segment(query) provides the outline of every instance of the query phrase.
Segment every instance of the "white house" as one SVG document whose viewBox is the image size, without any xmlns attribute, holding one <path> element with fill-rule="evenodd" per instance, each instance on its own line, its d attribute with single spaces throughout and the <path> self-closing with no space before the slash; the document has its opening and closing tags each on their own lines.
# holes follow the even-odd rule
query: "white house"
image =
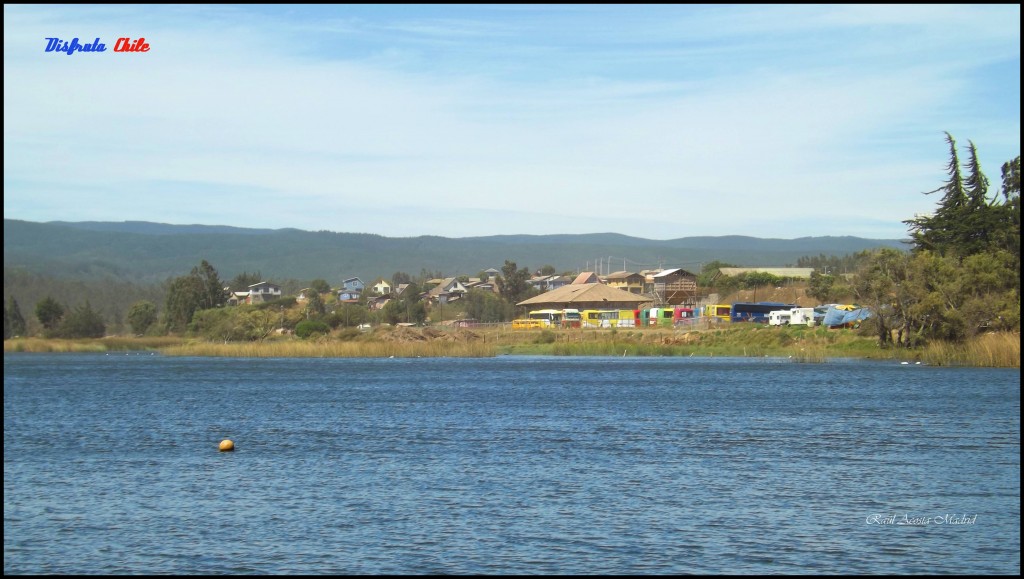
<svg viewBox="0 0 1024 579">
<path fill-rule="evenodd" d="M 281 287 L 270 282 L 263 281 L 248 286 L 248 295 L 245 302 L 249 304 L 271 301 L 282 297 L 282 291 Z"/>
<path fill-rule="evenodd" d="M 372 289 L 373 293 L 379 296 L 383 296 L 390 295 L 392 291 L 392 287 L 391 284 L 382 278 L 380 278 L 373 284 Z"/>
</svg>

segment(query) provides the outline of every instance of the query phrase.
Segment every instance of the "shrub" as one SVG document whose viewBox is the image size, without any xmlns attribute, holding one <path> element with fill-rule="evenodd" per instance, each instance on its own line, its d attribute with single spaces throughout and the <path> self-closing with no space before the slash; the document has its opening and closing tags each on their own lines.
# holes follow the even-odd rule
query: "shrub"
<svg viewBox="0 0 1024 579">
<path fill-rule="evenodd" d="M 543 329 L 538 335 L 535 340 L 535 343 L 540 344 L 548 344 L 556 342 L 556 337 L 555 333 L 547 329 Z"/>
<path fill-rule="evenodd" d="M 296 337 L 297 336 L 304 339 L 317 334 L 326 334 L 330 332 L 330 328 L 325 322 L 310 320 L 306 320 L 297 324 L 295 330 Z"/>
</svg>

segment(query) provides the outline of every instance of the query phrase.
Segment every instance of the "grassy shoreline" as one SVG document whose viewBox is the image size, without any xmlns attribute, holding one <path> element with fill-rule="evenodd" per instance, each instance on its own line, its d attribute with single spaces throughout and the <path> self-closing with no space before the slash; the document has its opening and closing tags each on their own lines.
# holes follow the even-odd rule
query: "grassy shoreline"
<svg viewBox="0 0 1024 579">
<path fill-rule="evenodd" d="M 821 363 L 833 358 L 888 359 L 942 366 L 977 367 L 1020 367 L 1020 334 L 984 334 L 964 344 L 933 344 L 914 350 L 879 348 L 875 337 L 858 335 L 855 331 L 819 328 L 743 325 L 697 331 L 654 328 L 630 330 L 571 329 L 515 331 L 504 328 L 463 330 L 447 329 L 380 328 L 365 334 L 348 333 L 305 340 L 289 336 L 275 336 L 261 342 L 214 342 L 176 337 L 109 338 L 77 340 L 17 338 L 4 341 L 4 352 L 98 352 L 147 351 L 173 356 L 260 357 L 489 357 L 501 355 L 598 356 L 755 357 L 783 357 L 795 362 Z"/>
</svg>

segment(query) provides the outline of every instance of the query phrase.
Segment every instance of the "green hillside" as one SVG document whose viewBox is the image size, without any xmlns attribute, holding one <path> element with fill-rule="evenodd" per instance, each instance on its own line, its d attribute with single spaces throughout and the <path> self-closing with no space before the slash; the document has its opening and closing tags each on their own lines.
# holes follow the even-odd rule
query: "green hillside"
<svg viewBox="0 0 1024 579">
<path fill-rule="evenodd" d="M 819 254 L 842 255 L 880 246 L 903 247 L 899 240 L 874 240 L 849 237 L 812 237 L 789 240 L 736 236 L 679 238 L 671 240 L 650 240 L 614 234 L 548 235 L 510 235 L 462 238 L 430 236 L 392 238 L 369 234 L 233 228 L 222 226 L 173 225 L 139 222 L 41 223 L 4 219 L 4 266 L 43 275 L 83 279 L 119 279 L 141 283 L 159 282 L 188 272 L 204 258 L 216 267 L 225 279 L 243 272 L 261 272 L 266 279 L 325 279 L 334 284 L 353 275 L 367 281 L 401 271 L 415 275 L 424 270 L 451 275 L 474 275 L 485 268 L 501 268 L 506 258 L 532 270 L 550 264 L 558 271 L 597 270 L 596 262 L 611 263 L 611 270 L 680 267 L 698 270 L 701 263 L 718 260 L 744 266 L 782 266 L 795 263 L 799 257 Z"/>
</svg>

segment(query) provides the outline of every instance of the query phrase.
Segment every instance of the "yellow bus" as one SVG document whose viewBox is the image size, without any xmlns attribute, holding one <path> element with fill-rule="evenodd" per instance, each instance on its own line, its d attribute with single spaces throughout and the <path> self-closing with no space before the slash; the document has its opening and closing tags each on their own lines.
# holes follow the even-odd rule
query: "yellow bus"
<svg viewBox="0 0 1024 579">
<path fill-rule="evenodd" d="M 517 319 L 512 321 L 512 329 L 516 330 L 523 329 L 535 329 L 544 328 L 542 320 L 528 319 Z"/>
<path fill-rule="evenodd" d="M 732 309 L 731 305 L 725 304 L 704 305 L 704 317 L 710 317 L 717 318 L 723 321 L 731 321 L 731 317 Z"/>
<path fill-rule="evenodd" d="M 635 327 L 638 325 L 636 320 L 638 311 L 634 310 L 584 310 L 581 314 L 581 326 L 593 328 L 630 327 Z"/>
</svg>

